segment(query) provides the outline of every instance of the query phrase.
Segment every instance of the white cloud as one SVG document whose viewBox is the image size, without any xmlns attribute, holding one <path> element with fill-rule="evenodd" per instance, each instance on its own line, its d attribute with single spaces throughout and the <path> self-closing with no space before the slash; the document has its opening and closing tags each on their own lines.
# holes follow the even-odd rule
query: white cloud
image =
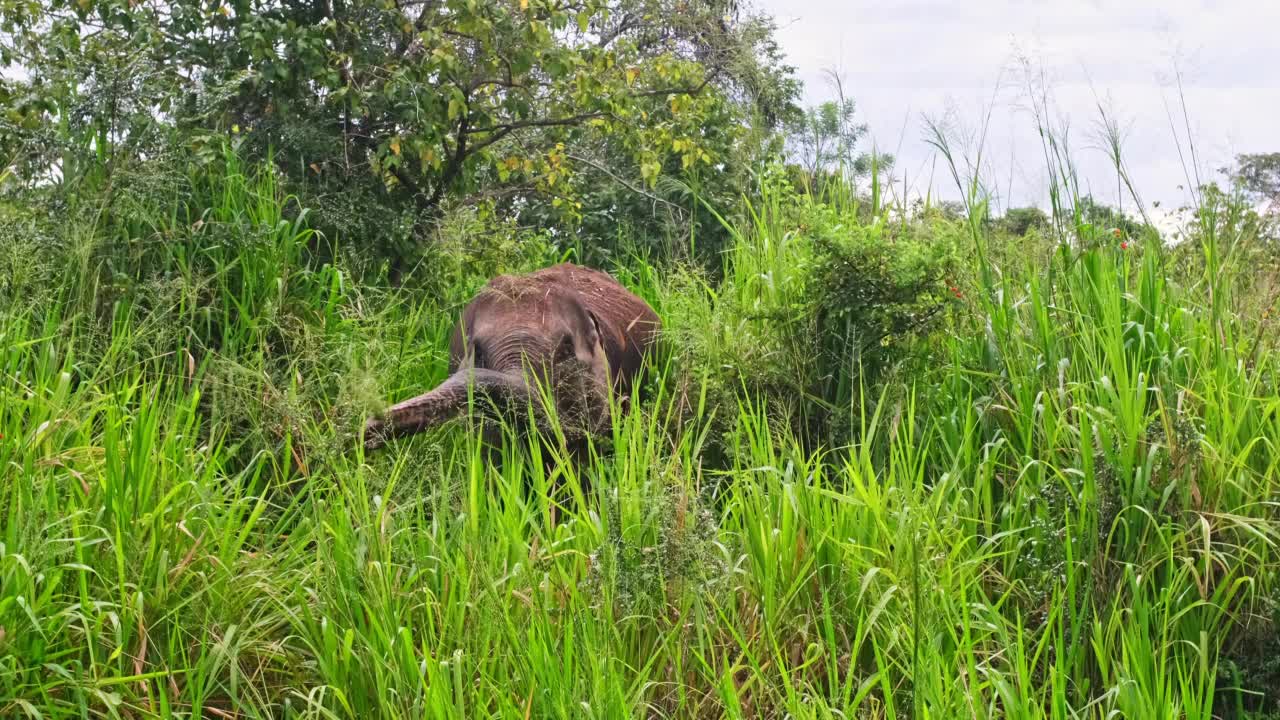
<svg viewBox="0 0 1280 720">
<path fill-rule="evenodd" d="M 949 110 L 972 129 L 980 124 L 989 105 L 992 119 L 985 138 L 990 160 L 988 177 L 1012 205 L 1045 201 L 1045 172 L 1040 140 L 1030 117 L 1017 58 L 1024 55 L 1045 73 L 1057 115 L 1069 120 L 1083 184 L 1114 201 L 1116 177 L 1108 158 L 1095 148 L 1099 100 L 1120 120 L 1125 132 L 1124 159 L 1143 199 L 1173 206 L 1185 200 L 1187 179 L 1175 132 L 1186 152 L 1186 132 L 1173 70 L 1180 71 L 1202 177 L 1229 163 L 1235 153 L 1280 150 L 1276 119 L 1280 117 L 1280 46 L 1274 31 L 1280 24 L 1280 2 L 1239 0 L 974 0 L 965 4 L 941 0 L 758 0 L 755 5 L 778 18 L 780 42 L 806 84 L 807 101 L 816 102 L 831 95 L 822 71 L 837 69 L 879 148 L 899 154 L 899 167 L 916 191 L 924 192 L 935 154 L 925 141 L 922 114 L 940 116 Z M 954 196 L 954 184 L 935 171 L 933 192 Z"/>
</svg>

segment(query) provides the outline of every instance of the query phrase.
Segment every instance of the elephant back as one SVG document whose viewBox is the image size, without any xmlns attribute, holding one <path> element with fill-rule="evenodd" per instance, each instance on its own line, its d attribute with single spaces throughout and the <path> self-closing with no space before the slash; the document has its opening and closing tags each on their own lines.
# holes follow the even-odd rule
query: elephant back
<svg viewBox="0 0 1280 720">
<path fill-rule="evenodd" d="M 661 328 L 660 319 L 649 305 L 606 272 L 569 263 L 562 263 L 539 270 L 524 277 L 547 292 L 574 297 L 595 315 L 600 326 L 601 338 L 617 387 L 624 391 L 628 390 L 632 379 L 642 366 L 645 356 L 651 349 Z"/>
</svg>

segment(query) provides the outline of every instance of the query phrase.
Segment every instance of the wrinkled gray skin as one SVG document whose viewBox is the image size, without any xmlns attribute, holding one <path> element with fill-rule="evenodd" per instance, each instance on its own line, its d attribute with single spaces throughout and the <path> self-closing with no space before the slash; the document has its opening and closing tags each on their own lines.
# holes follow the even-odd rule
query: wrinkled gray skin
<svg viewBox="0 0 1280 720">
<path fill-rule="evenodd" d="M 660 330 L 660 320 L 648 305 L 604 272 L 565 263 L 520 276 L 500 276 L 490 281 L 465 308 L 450 340 L 450 376 L 432 391 L 396 404 L 366 423 L 365 447 L 376 450 L 390 438 L 415 434 L 466 413 L 469 396 L 475 398 L 477 410 L 490 406 L 513 421 L 533 406 L 537 417 L 546 416 L 541 393 L 530 382 L 535 379 L 550 390 L 560 422 L 569 441 L 600 432 L 609 426 L 609 390 L 618 398 L 629 398 L 634 381 Z"/>
</svg>

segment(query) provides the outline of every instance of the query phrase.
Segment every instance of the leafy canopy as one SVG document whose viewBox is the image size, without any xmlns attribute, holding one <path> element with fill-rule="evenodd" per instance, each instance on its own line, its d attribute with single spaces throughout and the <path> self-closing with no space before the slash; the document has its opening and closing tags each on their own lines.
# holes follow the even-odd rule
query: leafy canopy
<svg viewBox="0 0 1280 720">
<path fill-rule="evenodd" d="M 220 156 L 220 143 L 229 135 L 262 151 L 272 146 L 294 177 L 342 192 L 368 178 L 391 203 L 435 215 L 447 197 L 535 197 L 574 217 L 583 207 L 571 179 L 584 168 L 603 170 L 602 178 L 653 188 L 663 171 L 689 172 L 733 163 L 749 118 L 775 125 L 789 110 L 797 85 L 779 61 L 767 20 L 742 16 L 733 0 L 224 0 L 0 0 L 0 62 L 24 69 L 25 78 L 0 86 L 7 113 L 0 149 L 23 178 L 84 176 L 67 167 L 86 155 L 117 165 L 154 154 L 174 140 L 210 161 Z"/>
</svg>

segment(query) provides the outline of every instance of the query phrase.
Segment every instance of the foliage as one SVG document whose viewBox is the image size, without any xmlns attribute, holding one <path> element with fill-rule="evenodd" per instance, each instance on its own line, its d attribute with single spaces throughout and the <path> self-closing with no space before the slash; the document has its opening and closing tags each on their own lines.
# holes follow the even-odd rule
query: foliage
<svg viewBox="0 0 1280 720">
<path fill-rule="evenodd" d="M 836 73 L 828 70 L 827 77 L 835 98 L 793 113 L 786 120 L 788 151 L 803 173 L 803 186 L 819 193 L 824 192 L 828 183 L 839 184 L 877 172 L 892 165 L 892 156 L 885 155 L 873 156 L 856 148 L 867 132 L 866 124 L 855 121 L 855 102 L 845 95 L 842 78 Z"/>
<path fill-rule="evenodd" d="M 1025 236 L 1030 230 L 1045 231 L 1051 227 L 1051 219 L 1044 211 L 1036 207 L 1027 207 L 1023 208 L 1013 208 L 1009 210 L 1000 218 L 1001 230 L 1009 234 L 1017 236 Z"/>
<path fill-rule="evenodd" d="M 1100 202 L 1091 196 L 1087 195 L 1077 199 L 1073 207 L 1073 230 L 1077 237 L 1087 242 L 1110 242 L 1107 238 L 1119 231 L 1120 237 L 1135 238 L 1147 237 L 1155 233 L 1154 229 L 1144 223 L 1141 219 L 1137 219 L 1119 209 Z"/>
<path fill-rule="evenodd" d="M 169 38 L 146 29 L 167 22 L 189 48 L 258 28 L 287 47 L 291 62 L 252 57 L 257 86 L 300 119 L 325 115 L 295 74 L 315 49 L 306 13 L 343 19 L 341 36 L 390 63 L 393 7 L 282 4 L 256 16 L 241 9 L 85 2 L 101 31 L 73 41 L 67 28 L 28 24 L 78 12 L 68 5 L 0 0 L 17 49 L 51 56 L 29 83 L 6 83 L 0 199 L 0 717 L 462 717 L 767 717 L 1218 718 L 1277 712 L 1280 456 L 1274 240 L 1240 189 L 1198 188 L 1181 245 L 1055 180 L 1049 227 L 1015 235 L 988 215 L 989 199 L 938 142 L 964 199 L 904 213 L 873 192 L 860 198 L 846 182 L 799 193 L 775 163 L 728 176 L 755 182 L 732 215 L 699 182 L 711 177 L 699 154 L 678 188 L 666 162 L 646 192 L 686 207 L 721 226 L 722 267 L 655 265 L 639 236 L 610 253 L 508 198 L 442 197 L 429 225 L 404 184 L 333 184 L 297 161 L 301 138 L 339 137 L 319 124 L 289 140 L 267 120 L 208 134 L 177 105 L 158 118 L 148 104 L 189 80 L 170 76 Z M 562 447 L 509 437 L 490 457 L 464 421 L 364 454 L 353 434 L 373 404 L 418 393 L 441 380 L 456 305 L 491 274 L 524 269 L 563 256 L 592 257 L 657 307 L 670 331 L 633 413 L 617 414 L 598 454 L 567 464 Z M 504 19 L 552 11 L 535 1 L 483 8 L 463 2 L 404 6 L 495 25 L 483 38 L 539 39 Z M 387 237 L 433 239 L 405 261 L 404 284 L 389 288 L 363 244 L 366 228 Z M 599 230 L 615 212 L 612 195 L 574 171 L 564 179 Z M 621 178 L 632 139 L 676 124 L 593 137 L 601 166 Z M 234 114 L 265 106 L 237 80 L 215 107 Z M 550 153 L 569 126 L 507 134 Z M 495 171 L 474 155 L 457 188 Z M 397 168 L 431 188 L 436 170 L 410 163 Z M 217 71 L 263 47 L 247 36 Z M 722 88 L 712 110 L 744 102 Z M 398 100 L 368 99 L 390 114 Z"/>
<path fill-rule="evenodd" d="M 743 123 L 754 118 L 766 132 L 788 108 L 797 86 L 779 57 L 768 18 L 745 14 L 724 1 L 596 0 L 569 4 L 544 0 L 400 4 L 370 0 L 305 4 L 239 0 L 212 7 L 194 0 L 167 2 L 6 0 L 0 55 L 26 69 L 26 80 L 6 84 L 3 97 L 9 114 L 1 140 L 17 177 L 27 183 L 53 172 L 65 181 L 87 179 L 102 188 L 107 180 L 79 166 L 88 158 L 102 161 L 102 175 L 177 148 L 193 148 L 197 158 L 218 159 L 223 138 L 234 137 L 252 159 L 274 151 L 293 191 L 316 207 L 322 230 L 341 232 L 396 259 L 412 257 L 424 230 L 451 198 L 492 205 L 528 217 L 533 206 L 543 227 L 581 221 L 585 198 L 597 214 L 604 203 L 584 196 L 604 186 L 637 197 L 615 205 L 614 223 L 632 221 L 647 229 L 634 204 L 652 193 L 660 176 L 690 176 L 709 188 L 733 179 L 756 155 Z M 611 242 L 603 223 L 584 225 L 594 242 Z M 351 213 L 354 201 L 377 209 Z"/>
<path fill-rule="evenodd" d="M 41 206 L 12 203 L 0 197 L 0 296 L 12 297 L 27 296 L 34 303 L 50 299 L 56 273 L 50 262 L 50 250 L 66 252 L 66 247 L 60 247 L 67 239 L 61 236 L 53 219 L 41 211 Z"/>
<path fill-rule="evenodd" d="M 547 232 L 521 229 L 514 218 L 505 218 L 483 206 L 462 206 L 448 210 L 435 227 L 435 239 L 430 243 L 431 253 L 414 273 L 429 275 L 419 283 L 425 287 L 435 289 L 442 305 L 446 307 L 461 307 L 490 279 L 501 274 L 526 272 L 558 262 L 571 248 L 558 252 L 555 240 Z"/>
<path fill-rule="evenodd" d="M 1239 154 L 1236 159 L 1237 166 L 1231 174 L 1254 199 L 1268 203 L 1274 210 L 1280 201 L 1280 153 Z"/>
<path fill-rule="evenodd" d="M 802 166 L 811 177 L 835 167 L 840 168 L 862 175 L 866 170 L 866 157 L 858 154 L 855 148 L 867 131 L 867 125 L 854 122 L 855 106 L 851 98 L 838 101 L 826 101 L 815 107 L 809 107 L 794 119 L 790 130 L 795 152 L 798 156 Z"/>
<path fill-rule="evenodd" d="M 232 155 L 193 173 L 168 203 L 133 207 L 128 225 L 42 224 L 38 210 L 5 207 L 48 267 L 72 267 L 88 237 L 90 269 L 113 267 L 143 246 L 152 279 L 170 273 L 169 290 L 106 273 L 52 272 L 54 300 L 14 302 L 42 281 L 6 286 L 0 316 L 0 432 L 0 714 L 20 717 L 257 715 L 306 717 L 751 716 L 962 715 L 978 707 L 995 717 L 1110 717 L 1162 706 L 1196 719 L 1270 709 L 1277 588 L 1275 354 L 1253 352 L 1254 327 L 1235 283 L 1243 269 L 1233 254 L 1215 271 L 1167 262 L 1161 244 L 1087 246 L 1020 263 L 1012 241 L 1000 272 L 984 271 L 984 253 L 946 254 L 957 232 L 984 250 L 995 242 L 988 225 L 930 217 L 862 221 L 856 208 L 766 190 L 749 226 L 730 225 L 735 244 L 721 281 L 694 268 L 663 276 L 638 260 L 612 269 L 671 319 L 675 354 L 652 380 L 638 412 L 617 419 L 610 452 L 578 466 L 541 462 L 549 447 L 511 443 L 491 465 L 464 427 L 441 428 L 364 457 L 349 437 L 369 398 L 404 396 L 440 380 L 452 297 L 360 285 L 345 256 L 283 218 L 293 203 L 269 165 L 241 166 Z M 782 422 L 795 377 L 816 377 L 815 313 L 860 299 L 859 281 L 907 290 L 950 263 L 965 280 L 932 332 L 896 349 L 907 362 L 891 384 L 856 401 L 853 435 L 810 452 Z M 548 249 L 536 236 L 483 250 L 460 241 L 491 220 L 464 212 L 442 225 L 441 262 L 517 268 Z M 708 362 L 747 360 L 784 386 L 775 391 L 719 364 L 686 375 L 682 352 Z M 855 313 L 871 329 L 905 309 L 886 291 L 884 307 Z M 1201 253 L 1228 234 L 1205 212 Z M 723 427 L 723 472 L 711 472 L 714 428 Z M 193 229 L 182 208 L 198 208 L 205 225 Z M 732 404 L 713 402 L 730 377 Z M 143 245 L 157 231 L 170 243 Z"/>
<path fill-rule="evenodd" d="M 936 328 L 940 313 L 963 296 L 957 275 L 961 230 L 957 224 L 944 222 L 854 224 L 828 207 L 817 206 L 808 216 L 818 256 L 814 290 L 816 337 L 824 344 L 821 355 L 824 373 L 836 389 L 823 393 L 824 400 L 847 409 L 859 405 L 859 384 L 873 387 L 881 380 L 880 373 L 895 362 L 925 349 L 912 347 Z"/>
<path fill-rule="evenodd" d="M 781 167 L 764 172 L 759 205 L 748 205 L 743 214 L 753 222 L 734 228 L 735 246 L 727 257 L 723 283 L 713 289 L 707 279 L 686 273 L 676 275 L 668 294 L 679 299 L 668 311 L 669 334 L 684 355 L 683 364 L 697 374 L 716 367 L 716 377 L 708 380 L 709 404 L 725 419 L 718 429 L 720 437 L 729 432 L 742 392 L 769 404 L 775 420 L 810 446 L 840 444 L 852 436 L 864 390 L 876 395 L 888 369 L 929 352 L 925 344 L 950 306 L 962 298 L 957 271 L 961 226 L 941 219 L 907 223 L 890 222 L 886 212 L 866 218 L 864 204 L 792 195 Z"/>
</svg>

